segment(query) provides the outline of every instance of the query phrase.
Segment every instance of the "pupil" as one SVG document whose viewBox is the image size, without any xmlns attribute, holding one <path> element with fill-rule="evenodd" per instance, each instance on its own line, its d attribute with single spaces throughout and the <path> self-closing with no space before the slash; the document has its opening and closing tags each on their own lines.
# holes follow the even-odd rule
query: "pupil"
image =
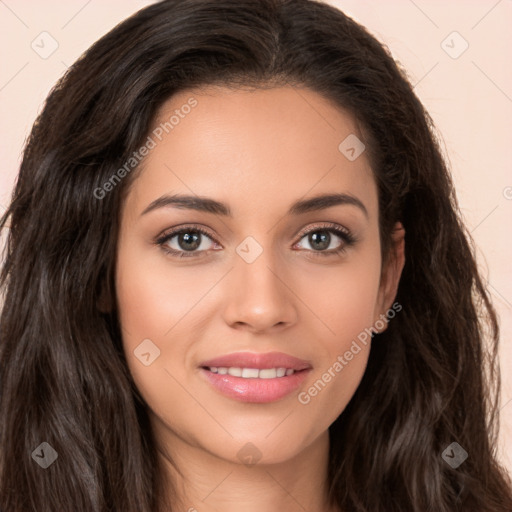
<svg viewBox="0 0 512 512">
<path fill-rule="evenodd" d="M 316 245 L 317 243 L 317 248 L 321 250 L 328 248 L 330 240 L 330 233 L 329 233 L 325 231 L 318 231 L 316 232 L 311 234 L 310 237 L 310 242 L 314 248 L 315 243 Z"/>
<path fill-rule="evenodd" d="M 182 233 L 179 237 L 178 241 L 181 248 L 187 251 L 197 249 L 200 245 L 199 241 L 200 235 L 197 233 L 191 235 L 188 233 Z M 192 244 L 191 246 L 186 244 Z"/>
</svg>

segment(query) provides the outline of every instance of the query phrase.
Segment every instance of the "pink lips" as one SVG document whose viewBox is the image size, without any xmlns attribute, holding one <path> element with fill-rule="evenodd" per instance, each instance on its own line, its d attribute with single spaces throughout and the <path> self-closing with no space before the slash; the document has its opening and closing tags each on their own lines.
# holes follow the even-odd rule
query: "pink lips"
<svg viewBox="0 0 512 512">
<path fill-rule="evenodd" d="M 243 402 L 262 403 L 273 402 L 285 397 L 297 389 L 303 382 L 312 368 L 311 364 L 307 361 L 296 358 L 280 352 L 272 352 L 264 354 L 245 352 L 239 352 L 201 362 L 201 373 L 216 390 L 228 397 Z M 212 373 L 205 367 L 231 367 L 265 369 L 274 368 L 283 368 L 296 370 L 292 375 L 267 379 L 237 377 L 227 374 Z"/>
<path fill-rule="evenodd" d="M 281 352 L 258 353 L 244 352 L 238 352 L 216 358 L 200 363 L 200 367 L 229 367 L 252 368 L 266 369 L 283 367 L 293 369 L 297 371 L 305 369 L 311 368 L 311 364 L 307 361 L 299 359 Z"/>
</svg>

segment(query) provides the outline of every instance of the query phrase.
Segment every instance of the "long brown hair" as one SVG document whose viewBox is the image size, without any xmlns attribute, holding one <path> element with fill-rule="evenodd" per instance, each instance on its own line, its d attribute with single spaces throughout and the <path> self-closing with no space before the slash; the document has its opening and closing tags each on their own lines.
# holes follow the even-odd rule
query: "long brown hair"
<svg viewBox="0 0 512 512">
<path fill-rule="evenodd" d="M 51 91 L 27 141 L 11 204 L 1 219 L 0 228 L 11 218 L 0 282 L 4 295 L 0 332 L 0 509 L 4 512 L 72 510 L 76 512 L 154 512 L 165 490 L 160 486 L 157 450 L 149 425 L 147 409 L 132 381 L 124 357 L 116 308 L 105 314 L 96 307 L 103 291 L 115 302 L 114 272 L 120 205 L 137 168 L 100 199 L 96 193 L 145 141 L 158 107 L 178 91 L 207 84 L 310 87 L 352 114 L 362 128 L 379 193 L 380 232 L 384 259 L 388 253 L 391 229 L 398 219 L 406 229 L 406 262 L 396 298 L 403 308 L 384 333 L 375 335 L 366 372 L 352 400 L 330 428 L 329 488 L 331 500 L 345 512 L 512 511 L 510 480 L 495 458 L 500 381 L 496 357 L 499 331 L 496 315 L 476 266 L 473 243 L 460 218 L 451 179 L 437 143 L 432 121 L 416 96 L 405 74 L 389 53 L 367 30 L 333 7 L 313 0 L 164 0 L 141 10 L 96 42 L 67 72 Z M 43 470 L 33 459 L 33 451 L 46 441 L 58 455 L 57 461 Z M 458 468 L 451 467 L 441 455 L 454 441 L 470 454 Z"/>
</svg>

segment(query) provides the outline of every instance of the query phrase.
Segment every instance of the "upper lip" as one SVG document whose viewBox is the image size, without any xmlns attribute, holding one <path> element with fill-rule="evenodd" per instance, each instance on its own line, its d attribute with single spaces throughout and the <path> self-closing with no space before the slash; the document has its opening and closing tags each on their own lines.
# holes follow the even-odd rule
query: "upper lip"
<svg viewBox="0 0 512 512">
<path fill-rule="evenodd" d="M 205 367 L 228 367 L 251 368 L 261 369 L 282 368 L 293 369 L 297 371 L 308 369 L 312 367 L 309 362 L 281 352 L 256 353 L 246 352 L 238 352 L 211 359 L 203 362 L 198 366 Z"/>
</svg>

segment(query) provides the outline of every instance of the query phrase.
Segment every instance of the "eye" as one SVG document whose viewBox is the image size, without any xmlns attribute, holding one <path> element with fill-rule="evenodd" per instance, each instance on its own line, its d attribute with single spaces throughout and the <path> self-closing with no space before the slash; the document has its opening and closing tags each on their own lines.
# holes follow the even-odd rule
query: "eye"
<svg viewBox="0 0 512 512">
<path fill-rule="evenodd" d="M 332 224 L 325 225 L 316 226 L 301 234 L 301 240 L 307 237 L 307 242 L 312 249 L 307 249 L 316 256 L 326 257 L 340 254 L 355 243 L 355 237 L 345 228 Z M 334 234 L 335 238 L 341 239 L 341 243 L 338 243 L 333 249 L 332 243 L 336 241 L 332 239 Z"/>
<path fill-rule="evenodd" d="M 174 257 L 182 258 L 183 257 L 200 257 L 199 253 L 205 253 L 209 248 L 207 242 L 205 245 L 205 238 L 215 242 L 210 234 L 206 230 L 199 226 L 187 226 L 164 234 L 156 240 L 156 243 L 162 247 L 164 251 Z M 174 243 L 174 248 L 170 245 Z M 174 237 L 177 240 L 173 241 Z"/>
</svg>

